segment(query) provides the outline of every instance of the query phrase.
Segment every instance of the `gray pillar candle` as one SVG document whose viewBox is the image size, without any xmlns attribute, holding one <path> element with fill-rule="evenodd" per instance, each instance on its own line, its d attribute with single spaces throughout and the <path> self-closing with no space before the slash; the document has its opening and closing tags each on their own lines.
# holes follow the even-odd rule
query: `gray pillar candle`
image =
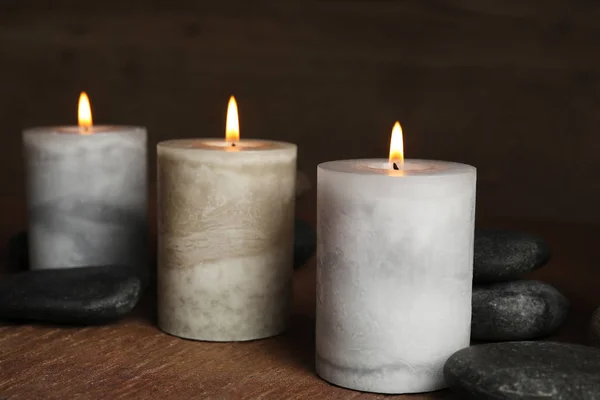
<svg viewBox="0 0 600 400">
<path fill-rule="evenodd" d="M 86 129 L 78 127 L 50 127 L 29 129 L 23 132 L 27 180 L 29 227 L 29 247 L 30 265 L 32 269 L 41 269 L 113 264 L 139 266 L 146 260 L 147 216 L 147 134 L 145 128 L 118 126 L 95 126 Z"/>
<path fill-rule="evenodd" d="M 384 393 L 410 393 L 436 390 L 444 387 L 443 366 L 447 358 L 456 351 L 469 345 L 470 333 L 476 169 L 467 165 L 440 161 L 406 160 L 393 164 L 385 160 L 364 159 L 326 162 L 318 166 L 316 333 L 316 371 L 319 376 L 339 386 L 364 391 Z"/>
</svg>

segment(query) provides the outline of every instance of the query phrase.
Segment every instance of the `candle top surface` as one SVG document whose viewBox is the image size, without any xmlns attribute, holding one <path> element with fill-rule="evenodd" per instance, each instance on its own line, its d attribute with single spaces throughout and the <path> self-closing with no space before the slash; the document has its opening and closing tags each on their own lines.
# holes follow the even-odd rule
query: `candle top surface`
<svg viewBox="0 0 600 400">
<path fill-rule="evenodd" d="M 74 135 L 89 136 L 101 134 L 109 134 L 126 131 L 145 131 L 145 128 L 140 126 L 114 125 L 94 125 L 90 127 L 70 126 L 58 126 L 38 127 L 30 128 L 25 130 L 25 134 L 44 135 Z"/>
<path fill-rule="evenodd" d="M 179 139 L 163 141 L 158 144 L 159 147 L 165 148 L 187 150 L 193 151 L 200 150 L 235 152 L 259 151 L 283 149 L 297 146 L 293 143 L 256 139 L 244 139 L 234 142 L 228 142 L 224 139 L 208 138 L 206 139 Z"/>
<path fill-rule="evenodd" d="M 455 175 L 475 172 L 476 168 L 466 164 L 445 161 L 412 159 L 406 159 L 403 164 L 397 163 L 398 170 L 394 169 L 393 164 L 386 159 L 352 159 L 346 160 L 331 161 L 319 164 L 318 168 L 335 172 L 352 174 L 371 175 L 399 177 L 407 177 Z"/>
</svg>

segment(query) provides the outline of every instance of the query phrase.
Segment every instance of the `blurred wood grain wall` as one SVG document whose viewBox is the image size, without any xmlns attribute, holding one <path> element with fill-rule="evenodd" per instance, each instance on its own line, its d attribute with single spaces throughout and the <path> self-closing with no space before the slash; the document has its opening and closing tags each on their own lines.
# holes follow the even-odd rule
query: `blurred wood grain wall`
<svg viewBox="0 0 600 400">
<path fill-rule="evenodd" d="M 286 140 L 299 144 L 299 167 L 314 177 L 315 165 L 328 159 L 386 156 L 391 127 L 397 118 L 403 124 L 407 157 L 453 160 L 473 164 L 479 168 L 478 205 L 479 213 L 530 219 L 600 222 L 600 2 L 546 0 L 266 1 L 205 1 L 191 0 L 131 1 L 1 0 L 0 5 L 0 196 L 24 196 L 20 130 L 33 125 L 74 124 L 78 91 L 89 91 L 96 123 L 137 124 L 150 128 L 152 163 L 156 141 L 181 137 L 219 137 L 223 135 L 226 103 L 231 92 L 237 96 L 240 109 L 242 136 Z"/>
</svg>

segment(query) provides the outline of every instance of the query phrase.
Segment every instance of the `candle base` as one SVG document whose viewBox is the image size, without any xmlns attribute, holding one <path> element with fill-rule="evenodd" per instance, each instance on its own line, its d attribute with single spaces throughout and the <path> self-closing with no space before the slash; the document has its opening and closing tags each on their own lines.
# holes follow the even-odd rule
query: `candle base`
<svg viewBox="0 0 600 400">
<path fill-rule="evenodd" d="M 285 333 L 286 327 L 284 326 L 280 329 L 260 334 L 240 334 L 233 331 L 227 332 L 223 332 L 219 335 L 208 335 L 204 336 L 201 334 L 191 334 L 176 328 L 174 330 L 170 327 L 160 326 L 159 324 L 159 329 L 163 332 L 169 335 L 184 339 L 205 342 L 225 343 L 232 342 L 246 342 L 270 338 Z"/>
<path fill-rule="evenodd" d="M 336 365 L 316 354 L 316 372 L 323 379 L 335 385 L 354 390 L 386 394 L 405 394 L 429 392 L 447 388 L 441 368 L 433 368 L 429 366 L 417 366 L 400 363 L 396 365 L 389 365 L 378 368 L 353 368 Z"/>
<path fill-rule="evenodd" d="M 291 264 L 285 261 L 290 251 L 286 249 L 259 256 L 249 256 L 239 259 L 231 259 L 227 263 L 215 262 L 189 268 L 159 268 L 157 279 L 158 299 L 158 326 L 164 332 L 182 338 L 201 341 L 222 342 L 235 342 L 262 339 L 283 333 L 287 327 L 291 300 L 291 280 L 293 272 Z"/>
</svg>

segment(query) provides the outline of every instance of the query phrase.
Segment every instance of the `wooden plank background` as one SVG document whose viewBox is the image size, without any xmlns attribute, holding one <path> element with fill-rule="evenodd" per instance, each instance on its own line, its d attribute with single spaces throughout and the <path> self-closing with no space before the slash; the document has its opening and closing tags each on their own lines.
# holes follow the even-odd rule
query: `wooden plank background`
<svg viewBox="0 0 600 400">
<path fill-rule="evenodd" d="M 397 118 L 403 123 L 408 158 L 435 158 L 465 162 L 479 167 L 478 208 L 480 214 L 531 219 L 600 222 L 600 183 L 600 135 L 600 51 L 600 3 L 592 0 L 543 0 L 247 1 L 133 1 L 1 0 L 0 11 L 0 196 L 24 197 L 20 131 L 29 125 L 74 124 L 78 92 L 85 89 L 90 94 L 96 123 L 137 124 L 149 127 L 153 163 L 155 142 L 168 138 L 223 135 L 227 97 L 233 92 L 238 98 L 243 137 L 262 137 L 296 142 L 300 147 L 299 166 L 314 179 L 316 164 L 331 159 L 386 156 L 391 127 Z"/>
</svg>

